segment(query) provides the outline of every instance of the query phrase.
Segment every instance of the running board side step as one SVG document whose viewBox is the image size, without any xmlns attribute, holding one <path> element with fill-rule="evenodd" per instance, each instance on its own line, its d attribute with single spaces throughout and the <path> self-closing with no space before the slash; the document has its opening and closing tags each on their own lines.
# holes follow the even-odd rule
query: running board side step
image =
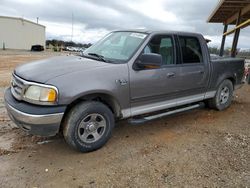
<svg viewBox="0 0 250 188">
<path fill-rule="evenodd" d="M 131 118 L 127 121 L 131 124 L 135 124 L 133 125 L 140 124 L 153 120 L 167 116 L 182 112 L 185 112 L 186 111 L 195 109 L 204 107 L 204 103 L 202 101 L 201 103 L 195 104 L 188 106 L 187 106 L 180 108 L 165 112 L 149 116 L 147 116 L 139 118 Z"/>
</svg>

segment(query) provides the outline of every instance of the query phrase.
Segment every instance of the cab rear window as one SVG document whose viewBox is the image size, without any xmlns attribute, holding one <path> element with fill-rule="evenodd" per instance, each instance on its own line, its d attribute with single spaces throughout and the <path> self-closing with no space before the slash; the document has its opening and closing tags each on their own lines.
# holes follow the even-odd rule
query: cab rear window
<svg viewBox="0 0 250 188">
<path fill-rule="evenodd" d="M 179 37 L 181 51 L 182 57 L 182 63 L 186 64 L 191 63 L 202 63 L 203 61 L 202 53 L 200 43 L 198 39 L 194 37 L 182 36 Z"/>
</svg>

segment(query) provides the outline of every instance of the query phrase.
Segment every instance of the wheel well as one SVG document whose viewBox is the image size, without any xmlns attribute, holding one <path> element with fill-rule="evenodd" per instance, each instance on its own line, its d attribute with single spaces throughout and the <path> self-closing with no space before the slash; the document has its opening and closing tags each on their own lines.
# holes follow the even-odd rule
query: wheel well
<svg viewBox="0 0 250 188">
<path fill-rule="evenodd" d="M 225 78 L 231 81 L 233 85 L 233 89 L 236 81 L 233 77 L 228 77 L 230 78 Z"/>
<path fill-rule="evenodd" d="M 110 108 L 110 109 L 113 113 L 116 118 L 117 118 L 121 116 L 120 106 L 116 99 L 115 99 L 111 96 L 107 94 L 104 94 L 99 93 L 95 94 L 91 94 L 83 96 L 75 100 L 70 104 L 67 107 L 65 114 L 74 106 L 78 103 L 82 101 L 97 101 L 101 102 Z"/>
<path fill-rule="evenodd" d="M 117 118 L 121 117 L 121 109 L 119 104 L 118 101 L 111 96 L 106 94 L 97 93 L 95 94 L 91 94 L 83 96 L 75 100 L 68 105 L 67 106 L 66 110 L 65 110 L 63 119 L 62 119 L 60 128 L 59 132 L 62 132 L 63 125 L 62 127 L 64 121 L 65 121 L 66 114 L 68 114 L 69 110 L 73 108 L 74 106 L 80 102 L 85 101 L 97 101 L 101 102 L 107 106 L 112 112 L 113 113 L 115 118 Z"/>
</svg>

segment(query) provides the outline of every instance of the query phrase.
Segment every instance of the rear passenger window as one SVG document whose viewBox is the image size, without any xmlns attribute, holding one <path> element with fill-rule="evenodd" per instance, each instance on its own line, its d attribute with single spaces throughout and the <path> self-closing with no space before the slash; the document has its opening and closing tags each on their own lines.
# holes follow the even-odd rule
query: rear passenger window
<svg viewBox="0 0 250 188">
<path fill-rule="evenodd" d="M 161 55 L 162 57 L 163 65 L 167 65 L 174 64 L 174 53 L 173 42 L 172 37 L 168 36 L 160 35 L 158 35 L 153 37 L 145 48 L 143 53 L 156 53 Z"/>
<path fill-rule="evenodd" d="M 198 39 L 194 37 L 189 37 L 181 36 L 180 38 L 179 36 L 181 50 L 182 54 L 182 62 L 185 63 L 202 63 L 203 61 L 202 53 L 200 44 Z"/>
</svg>

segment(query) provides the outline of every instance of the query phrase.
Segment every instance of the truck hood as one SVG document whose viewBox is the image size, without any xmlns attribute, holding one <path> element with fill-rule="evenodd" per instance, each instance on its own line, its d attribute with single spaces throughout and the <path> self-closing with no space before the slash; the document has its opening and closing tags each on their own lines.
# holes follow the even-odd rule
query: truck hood
<svg viewBox="0 0 250 188">
<path fill-rule="evenodd" d="M 92 69 L 103 66 L 108 66 L 109 64 L 104 62 L 93 60 L 78 56 L 60 56 L 51 58 L 48 59 L 40 60 L 25 64 L 17 67 L 14 72 L 16 75 L 26 80 L 31 81 L 42 83 L 45 83 L 49 80 L 56 77 L 66 74 L 78 71 L 80 71 Z"/>
</svg>

